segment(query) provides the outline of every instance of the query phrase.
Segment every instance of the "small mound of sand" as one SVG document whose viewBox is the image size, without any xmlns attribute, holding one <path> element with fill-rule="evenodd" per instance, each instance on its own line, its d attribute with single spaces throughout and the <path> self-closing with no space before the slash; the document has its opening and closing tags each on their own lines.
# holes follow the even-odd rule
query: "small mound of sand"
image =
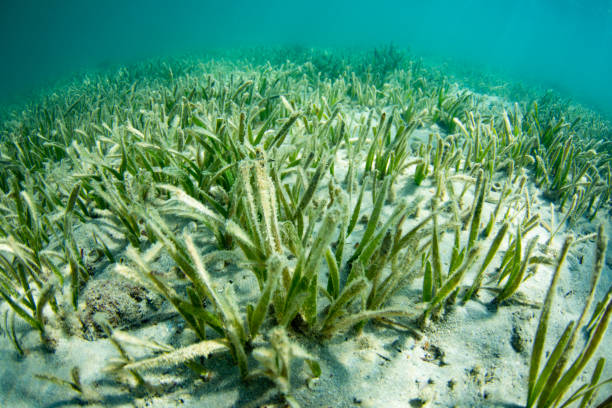
<svg viewBox="0 0 612 408">
<path fill-rule="evenodd" d="M 102 314 L 113 328 L 121 328 L 137 326 L 149 319 L 153 313 L 158 310 L 163 302 L 162 298 L 152 293 L 143 287 L 135 285 L 123 279 L 103 279 L 91 281 L 83 293 L 84 307 L 80 314 L 80 319 L 83 325 L 83 334 L 86 339 L 92 340 L 104 335 L 101 327 L 95 323 L 93 317 L 97 314 Z"/>
</svg>

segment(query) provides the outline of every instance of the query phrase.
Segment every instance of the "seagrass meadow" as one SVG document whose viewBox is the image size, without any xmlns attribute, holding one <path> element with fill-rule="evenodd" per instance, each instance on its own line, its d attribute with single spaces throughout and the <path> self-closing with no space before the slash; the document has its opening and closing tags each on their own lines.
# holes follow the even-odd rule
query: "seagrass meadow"
<svg viewBox="0 0 612 408">
<path fill-rule="evenodd" d="M 612 252 L 606 247 L 612 226 L 612 128 L 606 118 L 557 94 L 423 60 L 392 46 L 363 51 L 327 50 L 298 47 L 246 49 L 152 60 L 82 74 L 42 90 L 26 104 L 1 110 L 0 157 L 0 407 L 418 407 L 433 406 L 562 407 L 610 407 L 612 403 L 612 335 L 606 331 L 612 315 Z"/>
</svg>

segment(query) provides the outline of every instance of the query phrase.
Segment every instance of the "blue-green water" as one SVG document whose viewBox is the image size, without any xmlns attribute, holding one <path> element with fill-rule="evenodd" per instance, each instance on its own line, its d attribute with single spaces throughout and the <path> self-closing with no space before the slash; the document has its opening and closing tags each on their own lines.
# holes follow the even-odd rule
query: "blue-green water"
<svg viewBox="0 0 612 408">
<path fill-rule="evenodd" d="M 210 48 L 258 45 L 284 45 L 369 47 L 391 43 L 419 54 L 450 58 L 502 72 L 520 80 L 558 90 L 608 114 L 612 111 L 612 0 L 523 0 L 502 2 L 479 0 L 452 1 L 446 0 L 420 1 L 327 1 L 291 2 L 274 0 L 263 2 L 250 1 L 216 2 L 188 0 L 173 2 L 155 0 L 115 1 L 42 1 L 3 1 L 0 8 L 0 100 L 13 99 L 47 82 L 81 70 L 131 62 L 145 57 L 197 52 Z"/>
</svg>

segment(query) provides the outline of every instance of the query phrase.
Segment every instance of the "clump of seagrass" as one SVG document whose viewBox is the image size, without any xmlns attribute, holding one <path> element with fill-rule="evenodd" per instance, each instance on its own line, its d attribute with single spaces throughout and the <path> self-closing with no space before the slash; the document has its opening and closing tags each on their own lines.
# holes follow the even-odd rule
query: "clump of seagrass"
<svg viewBox="0 0 612 408">
<path fill-rule="evenodd" d="M 587 315 L 595 296 L 595 292 L 604 263 L 607 244 L 607 237 L 601 224 L 597 234 L 594 269 L 591 276 L 591 287 L 582 312 L 577 322 L 570 322 L 541 370 L 540 366 L 549 319 L 558 280 L 563 263 L 574 238 L 570 236 L 565 241 L 557 263 L 540 317 L 532 352 L 528 383 L 527 407 L 555 407 L 560 405 L 566 406 L 582 397 L 582 406 L 586 405 L 597 389 L 606 384 L 612 382 L 612 378 L 599 382 L 599 377 L 603 368 L 604 360 L 599 360 L 590 384 L 585 384 L 577 390 L 563 403 L 563 398 L 596 351 L 606 332 L 612 313 L 612 299 L 609 295 L 612 291 L 612 287 L 608 291 L 608 297 L 594 310 L 589 327 L 588 336 L 586 343 L 571 365 L 566 369 L 581 331 L 585 326 Z"/>
<path fill-rule="evenodd" d="M 277 327 L 271 330 L 268 335 L 269 339 L 270 347 L 266 347 L 256 348 L 253 352 L 253 357 L 264 367 L 254 370 L 249 374 L 249 378 L 255 378 L 259 376 L 265 376 L 274 382 L 277 388 L 289 406 L 296 408 L 300 406 L 296 400 L 292 395 L 292 388 L 291 367 L 295 359 L 299 359 L 305 362 L 309 366 L 311 379 L 317 379 L 321 374 L 321 369 L 318 362 L 310 355 L 294 342 L 290 341 L 286 333 L 283 329 Z"/>
<path fill-rule="evenodd" d="M 89 277 L 86 265 L 75 241 L 72 224 L 80 188 L 76 185 L 71 191 L 66 204 L 59 200 L 53 203 L 50 214 L 45 214 L 45 209 L 34 198 L 34 192 L 29 188 L 20 192 L 18 181 L 13 178 L 11 195 L 12 202 L 5 203 L 9 207 L 2 207 L 0 221 L 0 295 L 13 312 L 39 333 L 42 344 L 51 352 L 55 346 L 55 335 L 51 333 L 48 323 L 49 317 L 43 312 L 48 305 L 58 321 L 64 315 L 70 313 L 70 307 L 77 309 L 79 288 Z M 52 236 L 62 240 L 63 248 L 59 251 L 48 247 Z M 23 354 L 23 350 L 16 335 L 10 335 L 18 353 Z M 69 305 L 64 304 L 62 291 L 69 292 Z"/>
<path fill-rule="evenodd" d="M 71 371 L 70 380 L 65 380 L 54 375 L 48 374 L 36 374 L 35 377 L 41 380 L 50 382 L 62 387 L 69 389 L 77 394 L 79 399 L 85 404 L 95 404 L 101 401 L 102 396 L 92 388 L 82 383 L 80 376 L 80 371 L 78 367 L 73 367 Z"/>
</svg>

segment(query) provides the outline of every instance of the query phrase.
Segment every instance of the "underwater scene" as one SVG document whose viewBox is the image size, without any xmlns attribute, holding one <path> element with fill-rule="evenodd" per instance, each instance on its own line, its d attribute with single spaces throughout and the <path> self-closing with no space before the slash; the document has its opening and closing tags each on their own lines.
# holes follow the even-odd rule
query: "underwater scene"
<svg viewBox="0 0 612 408">
<path fill-rule="evenodd" d="M 481 0 L 264 2 L 150 1 L 26 1 L 0 4 L 0 408 L 131 407 L 276 407 L 538 407 L 612 408 L 612 249 L 608 245 L 612 214 L 612 1 L 530 0 L 500 3 Z"/>
</svg>

